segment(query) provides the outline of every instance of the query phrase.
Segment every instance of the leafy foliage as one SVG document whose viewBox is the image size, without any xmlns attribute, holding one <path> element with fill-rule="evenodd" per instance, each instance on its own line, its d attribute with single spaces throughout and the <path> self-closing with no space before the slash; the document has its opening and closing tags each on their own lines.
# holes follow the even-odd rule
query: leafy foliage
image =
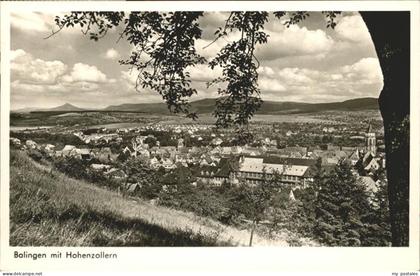
<svg viewBox="0 0 420 276">
<path fill-rule="evenodd" d="M 126 25 L 122 35 L 126 36 L 128 41 L 136 48 L 131 55 L 130 59 L 120 62 L 134 67 L 139 71 L 137 82 L 137 86 L 141 85 L 144 88 L 149 88 L 160 93 L 171 111 L 175 113 L 183 112 L 193 119 L 197 115 L 188 111 L 189 104 L 186 99 L 197 92 L 195 89 L 190 87 L 190 75 L 187 69 L 188 67 L 204 63 L 206 59 L 198 55 L 194 46 L 196 40 L 200 38 L 202 31 L 198 25 L 198 18 L 202 16 L 202 12 L 171 12 L 167 13 L 149 12 L 138 13 L 133 11 L 124 22 Z"/>
<path fill-rule="evenodd" d="M 325 14 L 326 19 L 327 23 L 327 28 L 330 27 L 333 29 L 334 29 L 337 24 L 336 20 L 338 15 L 342 14 L 341 13 L 340 11 L 324 11 L 323 14 Z"/>
<path fill-rule="evenodd" d="M 120 169 L 124 172 L 126 176 L 125 181 L 126 184 L 131 183 L 135 183 L 140 185 L 141 189 L 141 194 L 146 198 L 153 198 L 155 194 L 159 191 L 159 188 L 155 187 L 156 180 L 155 175 L 153 171 L 145 160 L 141 158 L 135 158 L 129 157 L 125 162 L 120 164 Z"/>
<path fill-rule="evenodd" d="M 216 103 L 216 109 L 214 113 L 217 119 L 216 124 L 218 126 L 226 127 L 231 125 L 242 126 L 247 125 L 248 122 L 261 105 L 260 91 L 258 87 L 258 75 L 257 70 L 259 63 L 254 54 L 256 45 L 267 43 L 268 35 L 262 31 L 264 24 L 268 18 L 268 12 L 233 12 L 227 21 L 224 29 L 218 29 L 215 34 L 219 38 L 225 36 L 229 33 L 235 31 L 239 31 L 241 36 L 239 40 L 229 43 L 222 48 L 220 52 L 209 64 L 211 70 L 220 65 L 223 71 L 222 77 L 216 79 L 208 84 L 211 85 L 218 83 L 226 83 L 226 88 L 223 89 L 219 88 L 218 92 L 221 96 Z"/>
</svg>

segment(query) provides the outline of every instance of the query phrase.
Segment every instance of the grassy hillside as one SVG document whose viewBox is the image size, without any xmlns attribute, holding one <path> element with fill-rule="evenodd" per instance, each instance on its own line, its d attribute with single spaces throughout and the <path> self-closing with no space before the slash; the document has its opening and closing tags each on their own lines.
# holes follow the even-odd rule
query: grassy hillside
<svg viewBox="0 0 420 276">
<path fill-rule="evenodd" d="M 15 246 L 207 246 L 246 245 L 249 238 L 249 231 L 225 226 L 210 219 L 199 217 L 194 214 L 152 205 L 146 202 L 125 197 L 115 192 L 103 189 L 82 181 L 69 178 L 62 174 L 51 170 L 36 163 L 23 152 L 17 151 L 11 151 L 10 170 L 10 245 Z M 255 245 L 277 245 L 288 246 L 286 240 L 290 239 L 290 233 L 282 233 L 274 240 L 269 240 L 259 235 L 254 238 Z"/>
</svg>

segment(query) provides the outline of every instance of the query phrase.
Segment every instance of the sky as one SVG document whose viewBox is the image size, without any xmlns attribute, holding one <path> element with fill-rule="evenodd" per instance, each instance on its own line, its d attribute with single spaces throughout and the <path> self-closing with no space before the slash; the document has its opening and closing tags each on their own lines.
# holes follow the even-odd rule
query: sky
<svg viewBox="0 0 420 276">
<path fill-rule="evenodd" d="M 85 108 L 101 108 L 115 104 L 162 102 L 161 96 L 157 92 L 146 90 L 135 91 L 136 72 L 126 66 L 120 65 L 117 60 L 129 58 L 132 47 L 128 42 L 121 40 L 117 42 L 121 28 L 113 30 L 97 42 L 91 40 L 78 29 L 65 29 L 50 38 L 46 38 L 55 27 L 54 22 L 55 14 L 28 12 L 11 14 L 11 109 L 53 107 L 68 103 Z M 326 28 L 326 22 L 322 13 L 314 12 L 304 22 L 286 28 L 283 21 L 276 19 L 271 15 L 264 29 L 269 35 L 268 43 L 260 46 L 256 50 L 256 55 L 260 62 L 258 82 L 262 99 L 268 101 L 292 101 L 313 103 L 342 101 L 362 97 L 378 97 L 383 85 L 383 78 L 375 50 L 368 31 L 358 12 L 344 12 L 338 19 L 338 23 L 334 30 Z M 199 54 L 211 60 L 225 44 L 238 38 L 238 34 L 234 33 L 208 46 L 214 40 L 214 32 L 219 26 L 223 26 L 228 13 L 208 12 L 200 20 L 200 26 L 203 30 L 202 38 L 195 43 Z M 189 68 L 193 86 L 199 92 L 190 99 L 217 98 L 217 87 L 207 88 L 206 82 L 221 75 L 221 69 L 211 70 L 206 64 Z"/>
</svg>

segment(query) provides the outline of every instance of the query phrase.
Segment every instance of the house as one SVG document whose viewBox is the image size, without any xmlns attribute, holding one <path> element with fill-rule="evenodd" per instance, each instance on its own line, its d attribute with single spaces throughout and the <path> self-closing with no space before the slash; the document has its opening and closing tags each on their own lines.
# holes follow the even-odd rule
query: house
<svg viewBox="0 0 420 276">
<path fill-rule="evenodd" d="M 342 151 L 349 152 L 353 152 L 357 149 L 354 147 L 350 147 L 342 146 L 341 149 Z"/>
<path fill-rule="evenodd" d="M 160 161 L 155 157 L 154 157 L 150 159 L 150 166 L 153 168 L 158 168 L 160 165 Z"/>
<path fill-rule="evenodd" d="M 118 156 L 117 154 L 112 153 L 111 149 L 108 147 L 104 147 L 100 149 L 99 152 L 97 152 L 95 157 L 101 162 L 104 163 L 111 162 L 116 160 Z"/>
<path fill-rule="evenodd" d="M 327 150 L 332 151 L 340 150 L 340 146 L 332 145 L 334 144 L 327 144 Z"/>
<path fill-rule="evenodd" d="M 327 165 L 325 166 L 331 165 L 335 165 L 339 163 L 340 159 L 336 157 L 322 157 L 322 165 Z"/>
<path fill-rule="evenodd" d="M 239 146 L 235 146 L 233 147 L 232 148 L 232 154 L 241 154 L 243 150 L 243 147 Z"/>
<path fill-rule="evenodd" d="M 223 143 L 223 140 L 221 138 L 217 137 L 218 138 L 214 138 L 211 142 L 212 145 L 218 146 Z"/>
<path fill-rule="evenodd" d="M 75 146 L 71 145 L 65 145 L 65 146 L 61 151 L 61 156 L 74 156 L 78 153 L 76 152 L 77 148 Z"/>
<path fill-rule="evenodd" d="M 378 183 L 373 180 L 370 176 L 360 176 L 359 178 L 358 176 L 357 182 L 365 187 L 367 192 L 371 196 L 378 191 Z"/>
<path fill-rule="evenodd" d="M 129 147 L 126 146 L 122 151 L 124 153 L 130 153 L 128 154 L 132 155 L 135 153 L 132 154 L 132 153 Z"/>
<path fill-rule="evenodd" d="M 271 140 L 270 143 L 271 146 L 276 147 L 277 147 L 278 143 L 277 140 Z"/>
<path fill-rule="evenodd" d="M 258 156 L 262 154 L 262 150 L 256 147 L 246 147 L 242 149 L 242 153 L 243 155 Z"/>
<path fill-rule="evenodd" d="M 221 147 L 220 146 L 216 146 L 215 148 L 210 151 L 210 154 L 215 155 L 220 155 L 223 151 Z"/>
<path fill-rule="evenodd" d="M 112 167 L 109 165 L 103 164 L 99 164 L 95 163 L 90 165 L 90 168 L 97 171 L 106 171 L 110 169 Z"/>
<path fill-rule="evenodd" d="M 345 151 L 339 150 L 334 150 L 333 153 L 334 157 L 337 157 L 339 159 L 345 159 L 349 156 L 348 155 Z"/>
<path fill-rule="evenodd" d="M 202 182 L 202 183 L 211 185 L 216 186 L 220 186 L 224 183 L 230 183 L 230 175 L 233 170 L 231 164 L 230 160 L 226 158 L 222 158 L 218 166 L 207 166 L 202 168 L 197 176 L 197 180 Z"/>
<path fill-rule="evenodd" d="M 303 188 L 307 188 L 308 187 L 313 183 L 314 183 L 314 178 L 317 172 L 317 170 L 315 166 L 311 165 L 305 172 L 302 176 L 303 179 L 302 184 Z"/>
<path fill-rule="evenodd" d="M 209 162 L 207 162 L 206 158 L 203 158 L 201 159 L 199 164 L 201 165 L 199 166 L 208 166 L 209 164 Z"/>
<path fill-rule="evenodd" d="M 162 166 L 166 169 L 173 169 L 177 166 L 168 158 L 164 158 L 166 159 L 162 159 L 161 166 Z"/>
<path fill-rule="evenodd" d="M 184 147 L 184 139 L 183 138 L 179 138 L 178 141 L 177 149 L 179 150 L 180 149 Z"/>
<path fill-rule="evenodd" d="M 124 179 L 128 176 L 121 170 L 116 168 L 112 168 L 110 169 L 103 174 L 107 176 L 107 177 L 115 179 Z"/>
<path fill-rule="evenodd" d="M 49 144 L 47 144 L 44 146 L 44 150 L 48 152 L 53 152 L 55 149 L 55 145 Z"/>
<path fill-rule="evenodd" d="M 137 153 L 139 156 L 147 158 L 150 158 L 150 152 L 146 149 L 140 149 Z"/>
<path fill-rule="evenodd" d="M 355 166 L 357 162 L 358 162 L 360 158 L 360 154 L 358 149 L 357 149 L 351 153 L 348 158 L 348 159 L 351 163 L 354 167 Z"/>
<path fill-rule="evenodd" d="M 381 158 L 377 158 L 373 156 L 373 154 L 369 151 L 368 150 L 359 160 L 356 164 L 355 167 L 357 167 L 359 174 L 363 175 L 364 174 L 371 174 L 379 169 L 381 166 L 380 164 Z"/>
<path fill-rule="evenodd" d="M 364 164 L 363 163 L 365 172 L 372 172 L 378 170 L 380 168 L 380 164 L 378 162 L 376 158 L 368 158 Z"/>
<path fill-rule="evenodd" d="M 289 131 L 286 132 L 286 136 L 289 137 L 292 135 L 296 134 L 294 133 L 293 132 L 289 130 Z"/>
<path fill-rule="evenodd" d="M 10 144 L 14 146 L 15 147 L 16 147 L 20 148 L 22 145 L 20 139 L 11 137 L 10 140 Z"/>
<path fill-rule="evenodd" d="M 75 156 L 80 159 L 85 160 L 91 160 L 93 156 L 91 150 L 89 149 L 84 148 L 82 149 L 76 149 L 78 148 L 74 149 L 75 153 Z"/>
<path fill-rule="evenodd" d="M 292 158 L 301 158 L 304 156 L 299 152 L 290 152 L 290 155 L 288 155 Z"/>
<path fill-rule="evenodd" d="M 291 164 L 282 159 L 274 159 L 270 157 L 270 159 L 266 159 L 259 157 L 256 158 L 252 157 L 241 157 L 239 161 L 239 166 L 232 178 L 235 183 L 238 183 L 240 179 L 251 185 L 255 185 L 261 183 L 263 180 L 264 174 L 267 179 L 272 177 L 274 173 L 278 173 L 280 178 L 280 183 L 287 184 L 291 184 L 295 186 L 307 186 L 313 177 L 310 173 L 306 173 L 310 166 L 306 164 L 300 163 Z M 310 160 L 308 159 L 300 159 L 303 160 Z"/>
<path fill-rule="evenodd" d="M 293 189 L 290 189 L 289 196 L 289 200 L 292 201 L 296 201 L 293 191 Z"/>
<path fill-rule="evenodd" d="M 26 147 L 30 149 L 38 149 L 38 147 L 37 143 L 32 140 L 27 140 L 25 143 Z"/>
</svg>

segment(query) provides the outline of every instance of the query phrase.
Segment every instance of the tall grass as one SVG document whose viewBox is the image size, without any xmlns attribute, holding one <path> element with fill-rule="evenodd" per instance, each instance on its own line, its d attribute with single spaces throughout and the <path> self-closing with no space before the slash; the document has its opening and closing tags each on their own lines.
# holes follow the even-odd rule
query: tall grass
<svg viewBox="0 0 420 276">
<path fill-rule="evenodd" d="M 62 174 L 43 167 L 29 159 L 24 152 L 11 151 L 10 206 L 10 245 L 15 246 L 202 246 L 229 245 L 229 241 L 218 241 L 219 230 L 216 224 L 196 232 L 196 227 L 186 227 L 189 225 L 198 224 L 198 220 L 188 214 L 184 214 L 163 208 L 158 208 L 148 204 L 123 197 L 116 193 L 96 187 L 82 181 L 71 179 Z"/>
</svg>

